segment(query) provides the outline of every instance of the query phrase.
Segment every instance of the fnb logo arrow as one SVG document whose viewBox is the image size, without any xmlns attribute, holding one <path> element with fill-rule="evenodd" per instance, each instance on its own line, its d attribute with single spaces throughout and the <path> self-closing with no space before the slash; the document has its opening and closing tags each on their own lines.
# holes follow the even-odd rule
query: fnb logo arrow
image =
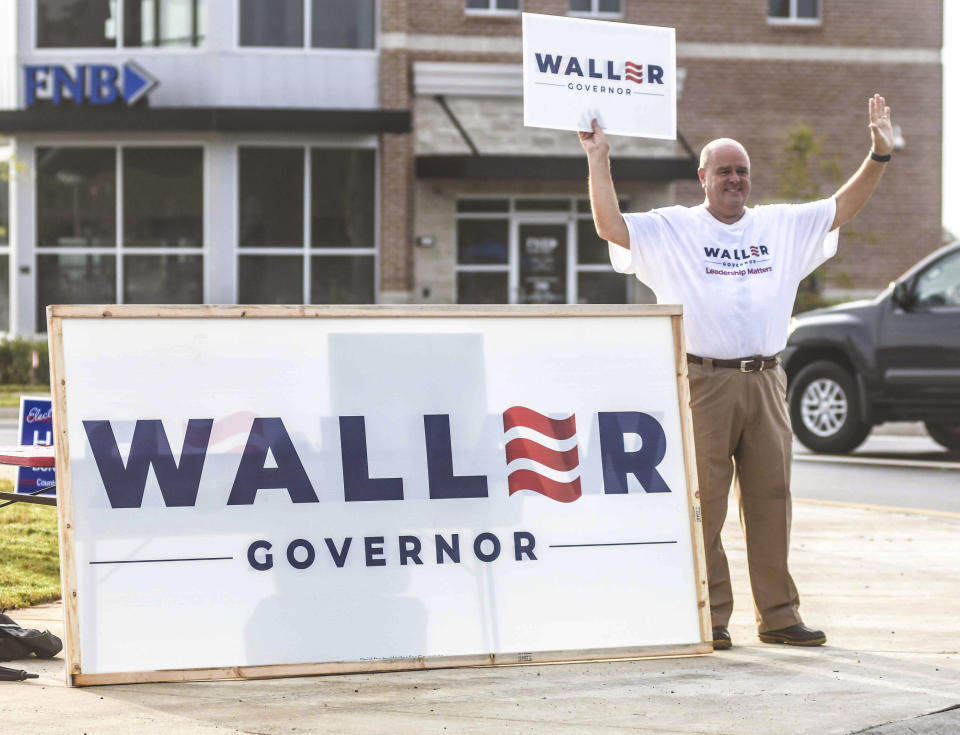
<svg viewBox="0 0 960 735">
<path fill-rule="evenodd" d="M 87 103 L 95 105 L 111 104 L 121 99 L 129 106 L 143 98 L 159 85 L 159 81 L 134 61 L 129 61 L 121 67 L 104 64 L 51 65 L 24 65 L 25 104 L 28 108 L 39 100 L 50 100 L 55 106 L 69 100 L 78 105 Z"/>
</svg>

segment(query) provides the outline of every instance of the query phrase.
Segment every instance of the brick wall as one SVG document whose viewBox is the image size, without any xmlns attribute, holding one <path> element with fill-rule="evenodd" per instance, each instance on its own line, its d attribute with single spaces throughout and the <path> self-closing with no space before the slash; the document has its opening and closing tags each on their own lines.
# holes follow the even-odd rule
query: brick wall
<svg viewBox="0 0 960 735">
<path fill-rule="evenodd" d="M 876 91 L 886 96 L 893 109 L 893 120 L 901 126 L 907 146 L 896 154 L 875 196 L 841 235 L 841 251 L 832 264 L 833 285 L 855 289 L 878 289 L 941 243 L 941 69 L 940 65 L 859 62 L 760 61 L 679 57 L 677 63 L 687 71 L 684 93 L 678 105 L 678 129 L 696 150 L 714 137 L 729 136 L 741 140 L 750 151 L 754 170 L 752 203 L 775 199 L 781 150 L 789 127 L 804 121 L 824 143 L 824 157 L 837 156 L 845 178 L 856 170 L 867 151 L 866 99 Z M 877 48 L 940 48 L 942 37 L 942 3 L 938 0 L 918 0 L 908 4 L 893 0 L 824 0 L 823 24 L 815 27 L 770 26 L 766 17 L 767 0 L 686 0 L 682 2 L 624 0 L 626 22 L 676 27 L 678 42 L 814 45 Z M 384 30 L 423 34 L 520 37 L 520 17 L 467 16 L 461 0 L 382 0 Z M 381 95 L 385 106 L 410 108 L 409 66 L 415 60 L 520 63 L 520 54 L 497 54 L 384 51 Z M 395 220 L 385 215 L 382 229 L 383 265 L 381 289 L 413 289 L 412 257 L 399 254 L 410 249 L 410 213 Z M 384 210 L 403 201 L 412 202 L 412 145 L 384 136 Z M 568 0 L 525 0 L 524 10 L 562 15 L 567 12 Z M 703 199 L 696 182 L 678 182 L 675 187 L 677 203 L 694 204 Z M 823 193 L 832 193 L 834 186 L 827 184 Z"/>
<path fill-rule="evenodd" d="M 875 195 L 852 223 L 842 230 L 840 254 L 832 263 L 836 283 L 851 278 L 853 288 L 880 288 L 921 257 L 939 246 L 941 227 L 941 172 L 940 157 L 941 123 L 940 73 L 937 67 L 910 65 L 894 75 L 868 64 L 780 63 L 723 62 L 728 74 L 717 76 L 714 62 L 699 59 L 683 64 L 688 69 L 684 97 L 678 108 L 678 127 L 696 150 L 715 137 L 728 136 L 742 141 L 750 153 L 753 170 L 751 202 L 775 200 L 787 129 L 801 121 L 809 125 L 824 144 L 823 158 L 837 156 L 845 179 L 855 171 L 868 151 L 867 98 L 875 92 L 884 94 L 892 108 L 892 118 L 902 127 L 906 147 L 896 152 Z M 704 195 L 695 182 L 678 184 L 678 202 L 689 204 L 702 201 Z M 823 194 L 832 194 L 837 185 L 824 184 Z"/>
<path fill-rule="evenodd" d="M 380 284 L 381 300 L 391 302 L 404 301 L 413 284 L 412 228 L 414 147 L 412 134 L 386 134 L 381 136 L 381 157 Z M 411 109 L 410 61 L 405 50 L 386 50 L 381 53 L 380 86 L 381 106 L 385 109 Z M 383 0 L 383 26 L 392 25 L 403 20 L 403 3 L 396 0 Z"/>
<path fill-rule="evenodd" d="M 816 27 L 770 25 L 767 20 L 767 0 L 624 0 L 624 21 L 639 24 L 675 27 L 679 41 L 723 43 L 774 43 L 911 47 L 939 47 L 942 39 L 942 0 L 915 0 L 907 4 L 900 0 L 823 0 L 823 23 Z M 520 16 L 486 16 L 468 15 L 461 0 L 408 0 L 409 33 L 500 36 L 520 35 Z M 569 8 L 569 0 L 527 0 L 521 4 L 526 12 L 565 15 Z M 385 5 L 398 0 L 383 0 Z"/>
</svg>

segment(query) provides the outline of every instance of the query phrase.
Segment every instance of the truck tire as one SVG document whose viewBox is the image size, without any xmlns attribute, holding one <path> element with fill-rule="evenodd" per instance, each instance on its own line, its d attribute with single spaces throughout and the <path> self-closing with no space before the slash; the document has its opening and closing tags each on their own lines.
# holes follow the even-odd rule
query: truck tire
<svg viewBox="0 0 960 735">
<path fill-rule="evenodd" d="M 925 427 L 932 438 L 939 444 L 949 450 L 954 451 L 960 451 L 960 420 L 954 421 L 931 421 L 925 422 Z"/>
<path fill-rule="evenodd" d="M 793 380 L 788 395 L 789 408 L 793 431 L 799 442 L 813 452 L 837 454 L 850 452 L 862 443 L 870 432 L 871 426 L 862 421 L 859 396 L 853 376 L 839 364 L 828 360 L 819 360 L 811 363 L 800 370 Z"/>
</svg>

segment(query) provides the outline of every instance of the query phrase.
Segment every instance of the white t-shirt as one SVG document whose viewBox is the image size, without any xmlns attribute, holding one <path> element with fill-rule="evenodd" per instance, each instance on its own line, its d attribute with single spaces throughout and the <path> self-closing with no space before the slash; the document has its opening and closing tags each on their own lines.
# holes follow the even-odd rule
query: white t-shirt
<svg viewBox="0 0 960 735">
<path fill-rule="evenodd" d="M 660 303 L 683 304 L 686 348 L 689 353 L 721 360 L 761 355 L 772 355 L 785 348 L 790 316 L 799 281 L 837 251 L 838 231 L 829 232 L 837 210 L 833 197 L 811 203 L 763 205 L 745 209 L 742 219 L 730 225 L 718 221 L 701 205 L 694 207 L 674 206 L 623 216 L 630 234 L 630 250 L 609 243 L 611 261 L 615 271 L 634 274 L 654 291 Z"/>
</svg>

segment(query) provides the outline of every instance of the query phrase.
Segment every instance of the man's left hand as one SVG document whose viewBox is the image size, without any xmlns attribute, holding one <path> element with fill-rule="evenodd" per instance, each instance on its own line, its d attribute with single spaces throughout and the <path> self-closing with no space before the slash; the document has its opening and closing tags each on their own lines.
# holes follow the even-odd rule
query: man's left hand
<svg viewBox="0 0 960 735">
<path fill-rule="evenodd" d="M 885 98 L 876 93 L 869 101 L 869 116 L 870 120 L 869 127 L 871 138 L 871 150 L 878 155 L 886 155 L 892 152 L 894 138 L 890 107 L 886 105 Z"/>
</svg>

